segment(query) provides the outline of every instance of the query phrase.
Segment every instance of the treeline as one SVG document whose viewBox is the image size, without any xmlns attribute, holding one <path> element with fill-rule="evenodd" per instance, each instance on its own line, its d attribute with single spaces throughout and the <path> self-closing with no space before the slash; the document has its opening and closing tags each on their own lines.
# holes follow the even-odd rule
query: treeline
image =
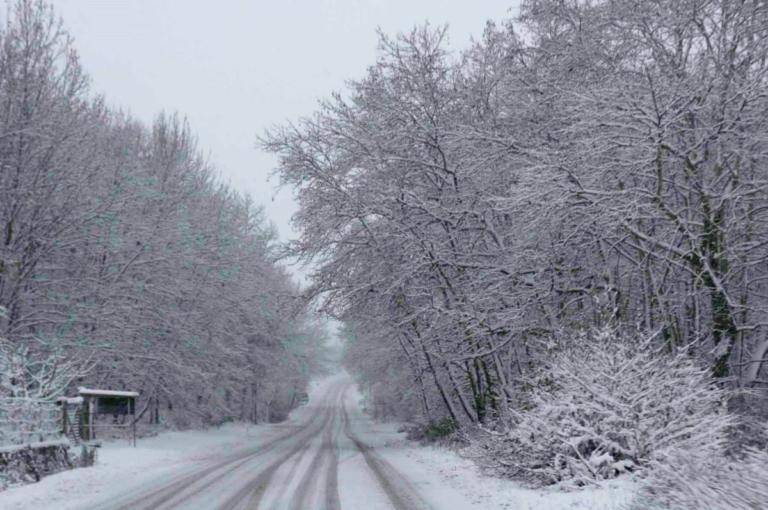
<svg viewBox="0 0 768 510">
<path fill-rule="evenodd" d="M 294 252 L 322 263 L 313 282 L 326 310 L 343 320 L 347 329 L 347 362 L 369 388 L 374 408 L 425 422 L 514 427 L 532 407 L 531 388 L 558 391 L 579 386 L 574 360 L 605 342 L 606 335 L 622 346 L 601 380 L 603 392 L 629 383 L 621 366 L 646 363 L 636 346 L 652 350 L 664 368 L 646 366 L 669 376 L 667 389 L 690 383 L 751 390 L 728 400 L 730 408 L 758 414 L 765 409 L 768 374 L 768 151 L 768 6 L 764 1 L 690 0 L 527 0 L 514 21 L 488 24 L 481 38 L 460 54 L 447 51 L 445 28 L 422 27 L 395 38 L 381 36 L 379 57 L 364 77 L 321 104 L 316 114 L 266 134 L 262 144 L 281 157 L 279 173 L 284 183 L 297 188 L 301 209 L 297 218 L 303 234 Z M 570 453 L 590 477 L 599 476 L 588 460 L 614 447 L 591 438 L 576 426 Z M 628 410 L 664 393 L 651 389 L 625 405 Z M 633 430 L 631 415 L 615 430 Z M 568 352 L 568 371 L 554 366 Z"/>
<path fill-rule="evenodd" d="M 8 393 L 48 398 L 79 385 L 141 391 L 139 410 L 148 419 L 182 425 L 237 419 L 278 419 L 293 405 L 294 393 L 303 389 L 315 364 L 313 353 L 322 332 L 288 274 L 276 263 L 275 234 L 258 206 L 220 182 L 213 165 L 204 158 L 187 124 L 175 115 L 159 115 L 152 126 L 146 126 L 92 94 L 71 39 L 47 3 L 35 0 L 19 0 L 10 7 L 7 24 L 0 34 L 0 327 L 6 351 L 27 362 L 4 386 Z"/>
</svg>

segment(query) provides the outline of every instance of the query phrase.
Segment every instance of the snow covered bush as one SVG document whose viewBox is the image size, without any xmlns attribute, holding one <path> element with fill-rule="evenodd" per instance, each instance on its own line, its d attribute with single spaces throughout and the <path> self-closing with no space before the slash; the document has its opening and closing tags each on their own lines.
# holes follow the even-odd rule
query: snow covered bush
<svg viewBox="0 0 768 510">
<path fill-rule="evenodd" d="M 549 484 L 565 481 L 578 485 L 612 477 L 656 463 L 674 462 L 673 451 L 716 451 L 721 448 L 733 419 L 726 411 L 727 392 L 714 384 L 709 372 L 699 366 L 683 353 L 669 353 L 652 338 L 630 338 L 607 329 L 577 336 L 571 343 L 552 355 L 550 363 L 530 381 L 527 410 L 516 413 L 516 425 L 493 448 L 506 472 L 538 484 Z"/>
<path fill-rule="evenodd" d="M 29 348 L 16 346 L 0 337 L 0 490 L 12 485 L 37 481 L 43 476 L 74 466 L 69 452 L 69 442 L 61 435 L 60 410 L 55 404 L 54 400 L 71 380 L 76 372 L 71 364 L 54 355 L 31 354 Z"/>
<path fill-rule="evenodd" d="M 64 362 L 54 355 L 31 355 L 29 349 L 15 346 L 0 337 L 0 447 L 27 444 L 61 439 L 59 419 L 60 413 L 54 400 L 72 379 L 76 373 L 71 363 Z"/>
<path fill-rule="evenodd" d="M 736 461 L 726 458 L 720 453 L 709 449 L 697 450 L 677 450 L 669 456 L 666 463 L 656 465 L 645 481 L 643 489 L 634 505 L 633 510 L 661 509 L 666 510 L 752 510 L 766 508 L 768 504 L 768 452 L 748 447 L 742 459 Z"/>
</svg>

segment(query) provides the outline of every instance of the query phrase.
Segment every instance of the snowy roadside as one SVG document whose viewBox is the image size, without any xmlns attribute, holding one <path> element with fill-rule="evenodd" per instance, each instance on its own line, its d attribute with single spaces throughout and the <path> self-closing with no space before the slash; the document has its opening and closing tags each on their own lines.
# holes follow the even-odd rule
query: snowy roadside
<svg viewBox="0 0 768 510">
<path fill-rule="evenodd" d="M 279 424 L 260 424 L 234 423 L 203 430 L 175 431 L 164 432 L 154 437 L 139 439 L 136 447 L 129 446 L 125 440 L 105 441 L 97 454 L 97 463 L 91 467 L 68 470 L 43 478 L 40 482 L 13 488 L 0 492 L 0 509 L 5 510 L 70 510 L 88 508 L 114 495 L 129 492 L 134 487 L 138 493 L 146 486 L 191 470 L 205 463 L 247 448 L 280 434 L 313 411 L 311 406 L 294 409 L 287 421 Z M 334 378 L 311 383 L 310 396 L 322 395 Z"/>
<path fill-rule="evenodd" d="M 97 464 L 93 467 L 70 470 L 44 478 L 41 482 L 0 492 L 0 506 L 3 510 L 42 509 L 70 510 L 93 507 L 113 496 L 117 497 L 133 490 L 140 494 L 148 486 L 160 484 L 214 460 L 248 448 L 282 434 L 288 429 L 318 413 L 322 395 L 327 392 L 330 384 L 349 378 L 345 373 L 312 384 L 310 404 L 294 411 L 285 423 L 260 425 L 230 424 L 214 429 L 163 433 L 155 437 L 139 440 L 137 448 L 129 447 L 125 441 L 106 442 L 100 451 Z M 484 476 L 472 461 L 444 448 L 419 446 L 407 441 L 396 424 L 376 424 L 360 410 L 360 394 L 352 387 L 345 393 L 346 407 L 354 434 L 397 470 L 414 490 L 436 510 L 506 509 L 526 510 L 617 510 L 631 499 L 635 486 L 629 481 L 613 481 L 602 486 L 574 492 L 526 489 L 513 482 Z M 374 510 L 387 508 L 374 502 L 386 502 L 387 498 L 359 452 L 337 422 L 339 441 L 338 485 L 343 508 Z"/>
<path fill-rule="evenodd" d="M 264 433 L 265 427 L 240 424 L 228 424 L 219 428 L 178 432 L 165 432 L 156 436 L 139 440 L 135 448 L 127 445 L 126 440 L 106 441 L 97 453 L 97 464 L 91 467 L 69 470 L 49 476 L 36 483 L 9 489 L 0 493 L 0 508 L 6 510 L 83 508 L 91 500 L 95 501 L 118 491 L 130 490 L 131 486 L 141 487 L 153 480 L 174 474 L 209 459 L 220 457 L 236 449 L 242 448 Z"/>
<path fill-rule="evenodd" d="M 380 455 L 407 477 L 418 491 L 435 509 L 444 510 L 476 509 L 491 510 L 501 509 L 524 510 L 619 510 L 632 500 L 638 485 L 630 480 L 613 480 L 591 488 L 567 492 L 555 489 L 534 490 L 523 487 L 513 481 L 490 477 L 482 474 L 475 463 L 447 449 L 433 446 L 418 446 L 405 439 L 405 433 L 397 433 L 398 425 L 374 423 L 360 410 L 360 393 L 350 390 L 347 395 L 347 407 L 354 430 L 364 442 L 376 448 Z"/>
</svg>

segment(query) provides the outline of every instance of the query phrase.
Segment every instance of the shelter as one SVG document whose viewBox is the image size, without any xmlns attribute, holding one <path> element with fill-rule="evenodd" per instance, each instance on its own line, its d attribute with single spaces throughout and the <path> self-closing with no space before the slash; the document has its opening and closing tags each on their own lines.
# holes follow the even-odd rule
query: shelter
<svg viewBox="0 0 768 510">
<path fill-rule="evenodd" d="M 89 442 L 95 440 L 97 436 L 97 429 L 130 429 L 128 440 L 135 446 L 136 440 L 135 399 L 139 396 L 138 392 L 95 389 L 81 387 L 77 389 L 80 396 L 71 398 L 63 397 L 58 400 L 62 408 L 62 427 L 64 434 L 78 442 L 82 441 Z M 113 423 L 105 423 L 101 420 L 96 419 L 101 416 L 113 416 Z M 118 423 L 118 417 L 131 416 L 128 424 Z M 75 424 L 71 423 L 74 417 Z"/>
</svg>

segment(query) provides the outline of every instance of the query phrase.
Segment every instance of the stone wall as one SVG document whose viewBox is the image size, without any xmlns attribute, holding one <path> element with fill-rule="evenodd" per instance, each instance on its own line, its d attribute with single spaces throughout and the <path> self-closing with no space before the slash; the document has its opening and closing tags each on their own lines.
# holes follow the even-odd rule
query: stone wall
<svg viewBox="0 0 768 510">
<path fill-rule="evenodd" d="M 74 468 L 74 463 L 69 448 L 69 441 L 50 441 L 49 442 L 0 448 L 0 490 L 12 485 L 34 482 L 38 481 L 44 476 L 66 469 Z"/>
</svg>

